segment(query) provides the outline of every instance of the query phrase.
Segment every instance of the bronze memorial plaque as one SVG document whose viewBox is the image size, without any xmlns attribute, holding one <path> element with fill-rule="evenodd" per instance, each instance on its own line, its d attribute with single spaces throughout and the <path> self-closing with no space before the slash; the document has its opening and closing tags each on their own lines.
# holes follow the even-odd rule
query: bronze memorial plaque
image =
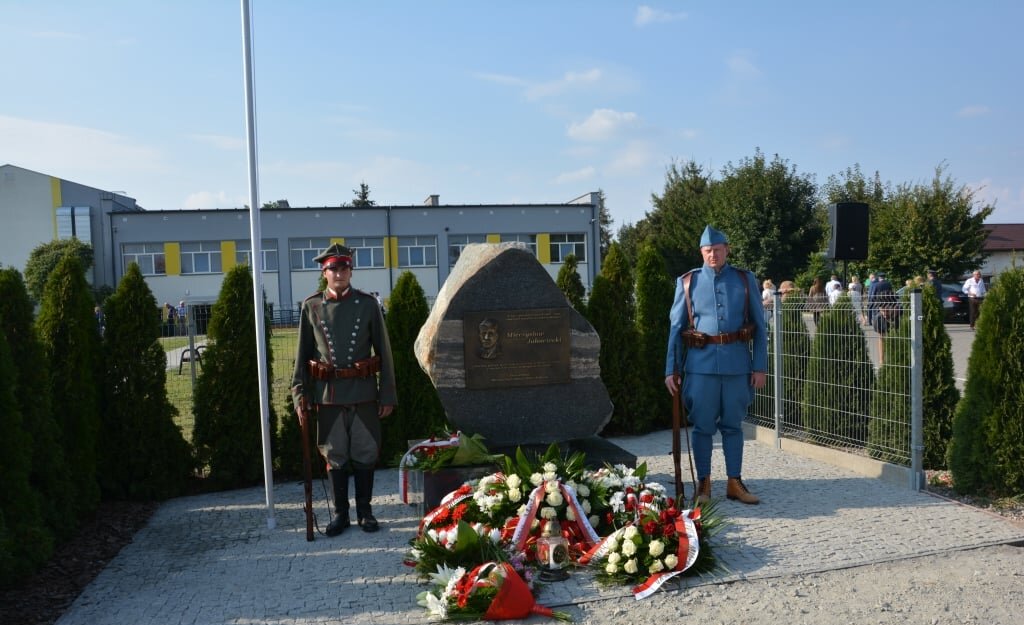
<svg viewBox="0 0 1024 625">
<path fill-rule="evenodd" d="M 498 311 L 466 312 L 463 319 L 466 389 L 478 389 L 570 383 L 570 312 L 568 308 Z"/>
</svg>

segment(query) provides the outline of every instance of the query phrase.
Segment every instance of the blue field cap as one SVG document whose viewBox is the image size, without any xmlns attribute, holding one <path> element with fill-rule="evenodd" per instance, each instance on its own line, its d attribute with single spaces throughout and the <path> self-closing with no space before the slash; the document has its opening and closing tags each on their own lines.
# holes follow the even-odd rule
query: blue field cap
<svg viewBox="0 0 1024 625">
<path fill-rule="evenodd" d="M 699 246 L 702 247 L 720 244 L 728 244 L 728 240 L 725 234 L 707 225 L 702 235 Z"/>
</svg>

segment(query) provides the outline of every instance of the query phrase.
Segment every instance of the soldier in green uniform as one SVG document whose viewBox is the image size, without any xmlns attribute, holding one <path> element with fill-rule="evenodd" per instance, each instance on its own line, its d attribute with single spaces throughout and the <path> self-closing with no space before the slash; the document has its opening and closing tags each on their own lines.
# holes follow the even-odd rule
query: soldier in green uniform
<svg viewBox="0 0 1024 625">
<path fill-rule="evenodd" d="M 389 340 L 380 307 L 375 296 L 351 287 L 352 255 L 350 248 L 334 243 L 314 259 L 320 263 L 327 287 L 304 300 L 301 308 L 298 342 L 292 388 L 298 418 L 303 422 L 311 413 L 316 418 L 318 448 L 327 461 L 335 504 L 335 516 L 324 532 L 329 536 L 336 536 L 350 526 L 348 489 L 349 475 L 354 477 L 357 524 L 366 532 L 377 531 L 379 525 L 372 513 L 371 502 L 375 467 L 381 448 L 381 420 L 390 414 L 397 402 L 393 363 Z"/>
</svg>

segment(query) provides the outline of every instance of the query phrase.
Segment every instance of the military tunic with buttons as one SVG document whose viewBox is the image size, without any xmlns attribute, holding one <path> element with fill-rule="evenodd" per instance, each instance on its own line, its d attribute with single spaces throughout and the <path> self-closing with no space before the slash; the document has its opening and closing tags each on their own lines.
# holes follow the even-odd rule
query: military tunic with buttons
<svg viewBox="0 0 1024 625">
<path fill-rule="evenodd" d="M 350 461 L 358 465 L 373 465 L 376 461 L 381 442 L 377 405 L 397 405 L 394 369 L 389 339 L 380 308 L 375 296 L 351 287 L 336 299 L 328 297 L 327 292 L 319 292 L 304 300 L 301 310 L 297 353 L 292 386 L 293 398 L 297 406 L 309 384 L 313 402 L 321 406 L 318 417 L 318 445 L 332 467 L 343 466 Z M 335 369 L 345 369 L 372 356 L 380 356 L 380 376 L 313 379 L 308 370 L 310 360 L 321 362 Z M 324 409 L 341 406 L 341 418 L 351 421 L 357 412 L 363 425 L 351 433 L 354 440 L 361 434 L 368 434 L 374 441 L 344 440 L 330 440 L 352 430 L 349 422 L 344 429 L 324 422 L 321 416 L 338 414 L 339 410 Z"/>
</svg>

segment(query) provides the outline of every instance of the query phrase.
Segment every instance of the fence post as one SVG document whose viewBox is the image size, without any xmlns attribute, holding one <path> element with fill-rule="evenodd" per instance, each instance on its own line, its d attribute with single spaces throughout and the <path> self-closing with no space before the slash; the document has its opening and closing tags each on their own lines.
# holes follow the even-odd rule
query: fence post
<svg viewBox="0 0 1024 625">
<path fill-rule="evenodd" d="M 772 339 L 773 351 L 772 356 L 774 364 L 774 398 L 775 442 L 777 450 L 782 448 L 783 406 L 783 381 L 784 377 L 783 364 L 782 333 L 782 298 L 780 293 L 776 290 L 773 294 L 772 319 Z"/>
<path fill-rule="evenodd" d="M 910 382 L 911 400 L 911 438 L 910 445 L 911 459 L 910 488 L 915 491 L 919 491 L 924 487 L 923 458 L 924 447 L 923 438 L 923 319 L 922 294 L 920 289 L 915 289 L 910 293 L 911 316 L 911 378 Z"/>
</svg>

